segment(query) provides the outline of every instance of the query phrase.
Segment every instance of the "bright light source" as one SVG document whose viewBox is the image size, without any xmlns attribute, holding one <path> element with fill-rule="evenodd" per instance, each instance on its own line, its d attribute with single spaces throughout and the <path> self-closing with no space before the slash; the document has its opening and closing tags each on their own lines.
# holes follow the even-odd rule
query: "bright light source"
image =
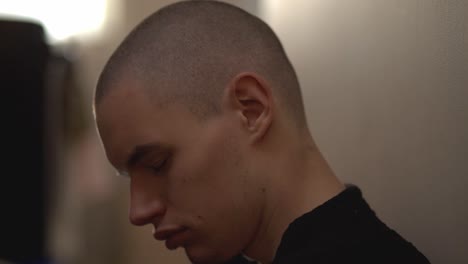
<svg viewBox="0 0 468 264">
<path fill-rule="evenodd" d="M 39 21 L 44 27 L 52 41 L 63 41 L 71 37 L 96 32 L 101 28 L 106 18 L 107 0 L 0 0 L 0 16 L 4 15 L 15 18 L 24 18 L 35 21 Z"/>
</svg>

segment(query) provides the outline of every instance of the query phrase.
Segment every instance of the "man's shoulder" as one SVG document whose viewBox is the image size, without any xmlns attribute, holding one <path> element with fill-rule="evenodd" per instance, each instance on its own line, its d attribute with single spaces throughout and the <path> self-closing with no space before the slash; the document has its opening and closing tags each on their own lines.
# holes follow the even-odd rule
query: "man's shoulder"
<svg viewBox="0 0 468 264">
<path fill-rule="evenodd" d="M 298 218 L 289 226 L 284 235 L 274 263 L 369 263 L 429 263 L 426 257 L 418 251 L 415 247 L 396 232 L 385 225 L 376 215 L 364 199 L 358 187 L 351 185 L 344 191 L 321 206 Z"/>
<path fill-rule="evenodd" d="M 424 264 L 430 263 L 426 257 L 415 248 L 412 244 L 405 241 L 381 239 L 376 238 L 376 241 L 368 241 L 357 244 L 334 248 L 322 249 L 319 251 L 315 248 L 307 246 L 307 245 L 287 255 L 282 256 L 274 261 L 274 264 L 307 263 L 311 263 L 320 264 L 325 263 L 329 264 L 354 263 L 374 263 L 387 264 L 401 263 Z"/>
</svg>

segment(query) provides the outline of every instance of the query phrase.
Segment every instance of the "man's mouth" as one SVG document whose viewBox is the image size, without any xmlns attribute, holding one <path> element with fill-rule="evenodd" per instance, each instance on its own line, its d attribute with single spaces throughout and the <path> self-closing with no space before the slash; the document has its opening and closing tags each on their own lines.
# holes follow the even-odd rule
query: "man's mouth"
<svg viewBox="0 0 468 264">
<path fill-rule="evenodd" d="M 179 246 L 183 246 L 184 243 L 187 238 L 187 233 L 188 229 L 186 227 L 180 226 L 169 226 L 165 227 L 159 227 L 155 230 L 153 232 L 153 237 L 157 240 L 164 241 L 165 239 L 165 244 L 168 249 L 172 250 L 178 248 Z"/>
</svg>

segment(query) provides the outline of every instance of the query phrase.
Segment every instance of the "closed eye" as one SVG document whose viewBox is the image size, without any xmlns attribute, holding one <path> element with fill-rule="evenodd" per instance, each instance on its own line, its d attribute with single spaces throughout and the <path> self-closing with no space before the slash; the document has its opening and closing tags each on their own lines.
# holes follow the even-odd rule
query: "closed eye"
<svg viewBox="0 0 468 264">
<path fill-rule="evenodd" d="M 168 163 L 168 159 L 170 158 L 165 158 L 147 167 L 150 169 L 155 173 L 158 174 L 162 172 L 166 167 Z"/>
</svg>

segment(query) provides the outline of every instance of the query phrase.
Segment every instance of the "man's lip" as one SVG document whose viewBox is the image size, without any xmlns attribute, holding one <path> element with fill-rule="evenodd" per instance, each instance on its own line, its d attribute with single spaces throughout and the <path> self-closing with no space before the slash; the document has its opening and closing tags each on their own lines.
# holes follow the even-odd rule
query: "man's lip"
<svg viewBox="0 0 468 264">
<path fill-rule="evenodd" d="M 186 242 L 188 238 L 189 233 L 187 229 L 185 228 L 180 231 L 173 234 L 167 238 L 165 242 L 165 246 L 170 250 L 172 250 L 178 248 L 179 246 L 183 246 Z"/>
<path fill-rule="evenodd" d="M 153 237 L 157 240 L 168 240 L 172 237 L 178 233 L 179 233 L 183 232 L 186 228 L 182 226 L 174 226 L 176 225 L 172 226 L 158 227 L 155 231 L 154 229 Z"/>
</svg>

